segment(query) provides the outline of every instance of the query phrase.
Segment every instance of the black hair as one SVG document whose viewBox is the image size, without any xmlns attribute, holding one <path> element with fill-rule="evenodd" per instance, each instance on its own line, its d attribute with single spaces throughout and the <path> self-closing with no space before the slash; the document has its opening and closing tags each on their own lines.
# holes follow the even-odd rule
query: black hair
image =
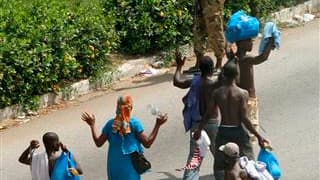
<svg viewBox="0 0 320 180">
<path fill-rule="evenodd" d="M 57 134 L 53 132 L 48 132 L 44 134 L 42 138 L 45 148 L 47 149 L 50 148 L 48 149 L 52 148 L 53 142 L 57 140 L 59 140 L 59 138 Z"/>
<path fill-rule="evenodd" d="M 199 66 L 202 76 L 206 76 L 212 74 L 213 72 L 213 60 L 208 56 L 203 56 L 200 60 L 200 64 Z"/>
<path fill-rule="evenodd" d="M 227 79 L 235 79 L 237 77 L 238 73 L 238 69 L 236 64 L 234 60 L 231 60 L 229 61 L 224 65 L 223 70 L 223 76 Z"/>
</svg>

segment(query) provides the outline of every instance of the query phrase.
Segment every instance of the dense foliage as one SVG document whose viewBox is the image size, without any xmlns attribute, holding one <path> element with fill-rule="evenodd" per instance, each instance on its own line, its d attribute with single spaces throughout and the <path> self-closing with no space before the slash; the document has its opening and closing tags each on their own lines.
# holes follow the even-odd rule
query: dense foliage
<svg viewBox="0 0 320 180">
<path fill-rule="evenodd" d="M 68 0 L 0 0 L 0 108 L 15 104 L 23 104 L 29 107 L 36 107 L 39 102 L 39 95 L 48 92 L 56 92 L 64 82 L 71 82 L 90 77 L 94 77 L 104 71 L 104 67 L 109 64 L 107 55 L 110 51 L 115 50 L 130 54 L 144 54 L 156 51 L 165 51 L 186 43 L 190 42 L 192 38 L 193 10 L 193 0 Z M 277 9 L 303 2 L 305 0 L 240 0 L 236 1 L 226 0 L 225 5 L 225 20 L 236 10 L 242 9 L 255 16 L 262 17 Z"/>
<path fill-rule="evenodd" d="M 167 1 L 159 0 L 120 0 L 108 1 L 105 1 L 105 8 L 116 13 L 117 23 L 116 28 L 119 33 L 121 42 L 120 46 L 122 51 L 126 53 L 135 54 L 148 53 L 165 49 L 176 45 L 180 43 L 187 43 L 190 39 L 192 35 L 191 26 L 192 28 L 192 18 L 193 2 L 189 0 L 165 0 Z"/>
<path fill-rule="evenodd" d="M 38 104 L 37 96 L 46 92 L 58 90 L 60 83 L 64 81 L 73 81 L 94 75 L 97 69 L 103 67 L 106 63 L 106 53 L 110 51 L 115 45 L 117 38 L 114 28 L 115 21 L 113 17 L 107 14 L 103 14 L 102 9 L 98 1 L 91 0 L 89 4 L 84 1 L 77 1 L 61 0 L 57 1 L 47 0 L 34 0 L 30 1 L 22 0 L 9 0 L 0 2 L 0 101 L 0 108 L 17 103 L 26 104 L 34 107 Z"/>
</svg>

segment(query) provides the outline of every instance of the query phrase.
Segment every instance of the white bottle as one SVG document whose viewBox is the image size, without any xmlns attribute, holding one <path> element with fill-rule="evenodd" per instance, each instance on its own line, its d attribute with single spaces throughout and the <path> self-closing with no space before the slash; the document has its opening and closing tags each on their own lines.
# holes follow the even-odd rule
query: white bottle
<svg viewBox="0 0 320 180">
<path fill-rule="evenodd" d="M 160 108 L 158 108 L 155 106 L 151 104 L 149 104 L 147 105 L 147 109 L 151 114 L 151 115 L 155 116 L 159 116 L 161 113 L 159 109 Z"/>
</svg>

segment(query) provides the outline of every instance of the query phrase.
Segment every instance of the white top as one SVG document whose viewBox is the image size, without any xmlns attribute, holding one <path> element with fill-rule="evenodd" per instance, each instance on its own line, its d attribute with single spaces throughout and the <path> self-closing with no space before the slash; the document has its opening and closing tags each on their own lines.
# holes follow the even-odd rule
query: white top
<svg viewBox="0 0 320 180">
<path fill-rule="evenodd" d="M 32 155 L 31 170 L 31 172 L 32 180 L 50 180 L 49 172 L 48 161 L 47 153 L 45 152 L 41 152 L 43 153 L 36 153 Z"/>
</svg>

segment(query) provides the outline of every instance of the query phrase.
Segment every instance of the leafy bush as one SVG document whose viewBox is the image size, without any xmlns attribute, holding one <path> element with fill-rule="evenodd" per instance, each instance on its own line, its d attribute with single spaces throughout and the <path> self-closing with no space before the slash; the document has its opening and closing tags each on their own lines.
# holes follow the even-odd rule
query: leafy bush
<svg viewBox="0 0 320 180">
<path fill-rule="evenodd" d="M 118 38 L 114 29 L 115 22 L 111 15 L 104 12 L 102 7 L 98 1 L 93 0 L 89 2 L 78 0 L 73 1 L 65 0 L 34 0 L 30 1 L 20 0 L 9 1 L 3 1 L 0 5 L 0 97 L 0 108 L 18 103 L 35 106 L 39 100 L 37 96 L 44 93 L 57 91 L 61 82 L 68 82 L 90 77 L 95 75 L 96 70 L 103 67 L 106 63 L 106 55 L 112 48 L 117 46 Z"/>
<path fill-rule="evenodd" d="M 225 20 L 227 20 L 230 16 L 232 14 L 237 11 L 241 9 L 254 16 L 259 18 L 263 18 L 267 17 L 271 13 L 280 9 L 281 8 L 288 7 L 302 3 L 308 1 L 306 0 L 240 0 L 236 1 L 230 0 L 226 0 L 225 2 L 225 6 L 224 10 L 225 14 Z"/>
<path fill-rule="evenodd" d="M 137 54 L 149 53 L 153 51 L 158 51 L 166 49 L 170 47 L 175 46 L 179 43 L 188 43 L 192 35 L 192 16 L 193 2 L 189 0 L 169 0 L 165 1 L 161 0 L 119 0 L 115 1 L 107 1 L 104 5 L 108 11 L 116 12 L 117 22 L 116 28 L 119 33 L 121 42 L 120 46 L 120 50 L 126 53 Z"/>
</svg>

